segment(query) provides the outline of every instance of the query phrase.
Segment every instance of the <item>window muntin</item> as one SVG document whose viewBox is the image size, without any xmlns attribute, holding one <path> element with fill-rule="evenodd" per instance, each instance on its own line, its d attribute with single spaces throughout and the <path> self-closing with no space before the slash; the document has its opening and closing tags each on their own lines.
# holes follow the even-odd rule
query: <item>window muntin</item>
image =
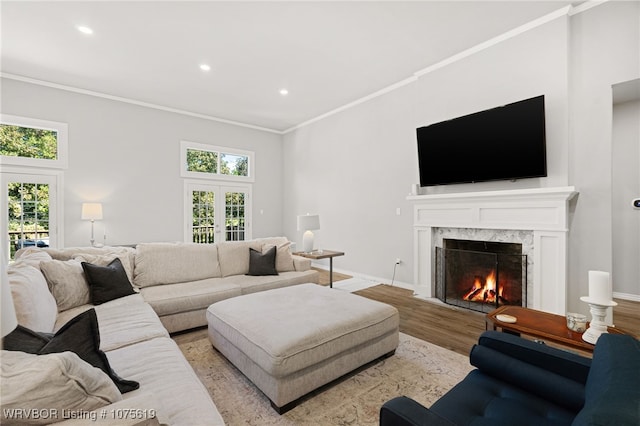
<svg viewBox="0 0 640 426">
<path fill-rule="evenodd" d="M 0 114 L 0 164 L 34 167 L 55 168 L 67 168 L 67 124 L 4 114 Z"/>
<path fill-rule="evenodd" d="M 223 241 L 241 241 L 251 239 L 250 217 L 251 213 L 250 202 L 251 187 L 247 184 L 235 184 L 221 185 L 205 183 L 193 180 L 185 181 L 185 241 L 197 243 L 211 243 Z"/>
<path fill-rule="evenodd" d="M 232 181 L 245 182 L 254 182 L 254 153 L 250 151 L 246 151 L 185 141 L 181 141 L 181 176 L 191 178 Z"/>
</svg>

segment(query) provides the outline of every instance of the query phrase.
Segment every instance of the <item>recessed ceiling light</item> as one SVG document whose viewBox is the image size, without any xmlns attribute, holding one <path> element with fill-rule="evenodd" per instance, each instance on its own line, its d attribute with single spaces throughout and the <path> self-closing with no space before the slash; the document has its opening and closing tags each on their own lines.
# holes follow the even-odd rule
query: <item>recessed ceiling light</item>
<svg viewBox="0 0 640 426">
<path fill-rule="evenodd" d="M 209 65 L 205 64 L 201 64 L 200 67 L 201 70 L 204 71 L 210 71 L 211 67 Z"/>
<path fill-rule="evenodd" d="M 88 35 L 93 34 L 93 30 L 90 28 L 86 26 L 77 26 L 77 30 L 83 33 Z"/>
<path fill-rule="evenodd" d="M 288 95 L 289 91 L 287 89 L 283 88 L 284 89 L 280 89 L 279 93 L 283 96 L 284 96 Z"/>
</svg>

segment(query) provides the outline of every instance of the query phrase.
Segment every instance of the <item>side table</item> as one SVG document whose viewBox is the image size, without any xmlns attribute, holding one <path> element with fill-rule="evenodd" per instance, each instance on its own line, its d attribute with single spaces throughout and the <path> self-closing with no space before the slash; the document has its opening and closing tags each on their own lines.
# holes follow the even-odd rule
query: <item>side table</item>
<svg viewBox="0 0 640 426">
<path fill-rule="evenodd" d="M 561 345 L 591 353 L 592 353 L 595 345 L 585 342 L 582 338 L 582 333 L 576 332 L 567 328 L 566 323 L 566 318 L 563 316 L 519 306 L 508 305 L 504 305 L 486 315 L 485 320 L 486 329 L 490 329 L 495 330 L 499 328 L 503 331 L 515 334 L 523 334 L 531 336 L 538 339 L 545 340 Z M 497 317 L 502 314 L 517 317 L 516 323 L 508 323 L 500 321 Z M 609 327 L 607 332 L 617 334 L 627 334 L 618 328 Z"/>
<path fill-rule="evenodd" d="M 311 252 L 293 252 L 292 254 L 303 257 L 315 260 L 325 259 L 328 258 L 330 267 L 329 274 L 329 280 L 330 288 L 332 288 L 333 280 L 333 257 L 343 256 L 344 252 L 333 251 L 329 250 L 315 250 Z"/>
</svg>

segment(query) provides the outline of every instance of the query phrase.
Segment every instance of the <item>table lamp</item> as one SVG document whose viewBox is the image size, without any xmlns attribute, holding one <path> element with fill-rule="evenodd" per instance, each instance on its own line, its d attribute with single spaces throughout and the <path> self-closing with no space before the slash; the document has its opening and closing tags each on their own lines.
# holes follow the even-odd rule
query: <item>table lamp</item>
<svg viewBox="0 0 640 426">
<path fill-rule="evenodd" d="M 95 246 L 94 231 L 94 221 L 103 219 L 102 207 L 102 203 L 83 203 L 82 206 L 81 220 L 91 220 L 91 236 L 90 240 L 91 246 Z"/>
<path fill-rule="evenodd" d="M 308 214 L 306 215 L 299 215 L 297 218 L 297 227 L 298 231 L 304 231 L 303 238 L 303 251 L 308 253 L 313 251 L 314 239 L 314 235 L 312 230 L 316 230 L 320 229 L 319 215 L 312 215 Z"/>
</svg>

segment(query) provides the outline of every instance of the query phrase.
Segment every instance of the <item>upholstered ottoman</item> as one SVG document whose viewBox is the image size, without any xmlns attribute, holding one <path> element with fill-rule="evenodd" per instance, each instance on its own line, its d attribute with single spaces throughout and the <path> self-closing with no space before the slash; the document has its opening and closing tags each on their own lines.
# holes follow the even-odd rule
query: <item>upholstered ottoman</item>
<svg viewBox="0 0 640 426">
<path fill-rule="evenodd" d="M 208 331 L 210 342 L 270 399 L 272 407 L 281 414 L 295 406 L 300 397 L 380 357 L 392 355 L 397 347 L 399 340 L 399 315 L 397 309 L 389 305 L 349 293 L 312 284 L 301 284 L 232 298 L 212 304 L 207 311 Z"/>
</svg>

